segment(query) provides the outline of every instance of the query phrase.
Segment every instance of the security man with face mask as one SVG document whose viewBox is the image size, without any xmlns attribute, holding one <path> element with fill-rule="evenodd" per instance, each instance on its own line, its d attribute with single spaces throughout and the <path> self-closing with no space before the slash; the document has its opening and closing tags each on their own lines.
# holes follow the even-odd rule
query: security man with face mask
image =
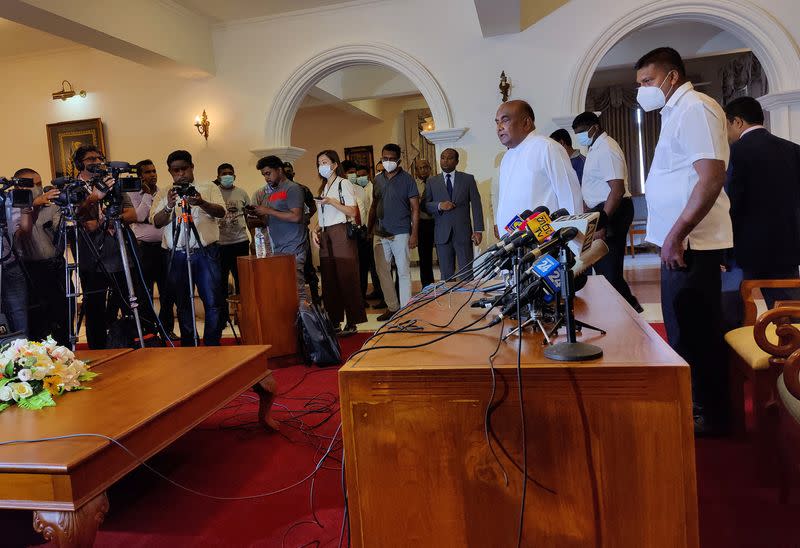
<svg viewBox="0 0 800 548">
<path fill-rule="evenodd" d="M 226 210 L 225 216 L 219 220 L 220 237 L 219 241 L 220 253 L 220 263 L 223 299 L 227 299 L 229 292 L 229 277 L 232 273 L 234 281 L 235 293 L 239 295 L 239 280 L 237 266 L 237 257 L 249 255 L 249 245 L 248 230 L 245 215 L 245 207 L 250 205 L 250 198 L 246 192 L 234 184 L 236 176 L 233 166 L 228 163 L 223 163 L 218 168 L 218 175 L 219 189 L 224 201 Z"/>
<path fill-rule="evenodd" d="M 670 346 L 691 365 L 696 435 L 719 434 L 726 426 L 727 399 L 724 388 L 727 384 L 721 327 L 721 273 L 724 251 L 734 245 L 729 211 L 730 202 L 723 189 L 729 156 L 725 114 L 721 106 L 707 95 L 697 92 L 686 78 L 685 67 L 679 54 L 673 48 L 659 48 L 648 53 L 637 62 L 638 102 L 645 111 L 661 109 L 662 126 L 653 161 L 646 180 L 648 215 L 646 240 L 660 247 L 662 312 Z"/>
<path fill-rule="evenodd" d="M 633 295 L 623 275 L 626 239 L 634 214 L 634 210 L 628 185 L 628 170 L 623 152 L 618 143 L 605 132 L 597 115 L 593 112 L 584 112 L 575 118 L 572 124 L 579 146 L 589 148 L 583 169 L 582 192 L 585 204 L 592 211 L 604 211 L 609 218 L 605 228 L 595 232 L 594 239 L 603 239 L 607 244 L 610 251 L 594 265 L 595 272 L 603 275 L 629 304 L 640 314 L 644 310 Z"/>
</svg>

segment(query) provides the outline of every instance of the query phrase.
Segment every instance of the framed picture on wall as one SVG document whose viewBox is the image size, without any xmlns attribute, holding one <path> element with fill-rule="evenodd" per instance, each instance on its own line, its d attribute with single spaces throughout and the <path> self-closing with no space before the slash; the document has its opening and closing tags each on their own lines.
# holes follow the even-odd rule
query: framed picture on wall
<svg viewBox="0 0 800 548">
<path fill-rule="evenodd" d="M 79 120 L 47 124 L 47 135 L 52 177 L 56 178 L 66 176 L 78 176 L 72 162 L 72 156 L 75 150 L 82 145 L 93 144 L 101 150 L 105 157 L 107 154 L 102 123 L 100 117 L 91 119 Z"/>
<path fill-rule="evenodd" d="M 347 147 L 344 150 L 345 160 L 349 160 L 359 165 L 367 166 L 370 174 L 370 178 L 374 181 L 375 171 L 375 163 L 372 145 L 367 146 Z"/>
</svg>

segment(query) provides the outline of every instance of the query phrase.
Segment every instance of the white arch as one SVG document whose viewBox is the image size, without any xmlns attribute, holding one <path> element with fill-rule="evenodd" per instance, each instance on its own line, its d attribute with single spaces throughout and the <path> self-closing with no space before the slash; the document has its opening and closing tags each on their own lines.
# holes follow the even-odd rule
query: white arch
<svg viewBox="0 0 800 548">
<path fill-rule="evenodd" d="M 573 70 L 570 81 L 572 87 L 569 93 L 565 95 L 564 112 L 577 113 L 585 111 L 585 100 L 590 81 L 604 55 L 626 35 L 651 22 L 670 20 L 695 21 L 711 24 L 731 32 L 749 46 L 761 63 L 766 74 L 771 94 L 800 89 L 800 54 L 797 44 L 777 20 L 765 11 L 748 0 L 705 0 L 701 1 L 663 0 L 639 8 L 627 14 L 613 24 L 599 37 Z"/>
<path fill-rule="evenodd" d="M 434 77 L 427 68 L 414 58 L 402 51 L 389 45 L 377 43 L 365 43 L 340 46 L 327 50 L 315 55 L 295 70 L 290 78 L 285 82 L 276 95 L 267 118 L 266 129 L 266 142 L 275 147 L 286 147 L 290 146 L 293 121 L 300 104 L 311 88 L 323 78 L 341 69 L 356 65 L 382 65 L 393 69 L 409 78 L 417 87 L 427 102 L 432 113 L 437 131 L 453 129 L 453 117 L 444 92 Z"/>
</svg>

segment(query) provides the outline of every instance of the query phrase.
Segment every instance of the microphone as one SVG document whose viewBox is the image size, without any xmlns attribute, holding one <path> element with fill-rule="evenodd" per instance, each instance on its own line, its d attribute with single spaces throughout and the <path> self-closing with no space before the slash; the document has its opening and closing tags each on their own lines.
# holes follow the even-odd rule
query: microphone
<svg viewBox="0 0 800 548">
<path fill-rule="evenodd" d="M 523 258 L 523 262 L 528 262 L 537 259 L 546 253 L 549 253 L 562 245 L 567 244 L 579 234 L 578 228 L 573 227 L 562 227 L 557 230 L 550 239 L 526 254 Z"/>
<path fill-rule="evenodd" d="M 511 220 L 505 227 L 505 229 L 508 234 L 512 234 L 521 228 L 520 226 L 524 225 L 524 219 L 533 213 L 529 210 L 525 210 L 523 213 L 514 216 Z"/>
<path fill-rule="evenodd" d="M 561 208 L 555 211 L 550 215 L 551 219 L 555 220 L 570 215 L 570 212 L 565 208 Z"/>
<path fill-rule="evenodd" d="M 563 216 L 551 222 L 553 228 L 557 229 L 565 227 L 574 227 L 579 231 L 574 241 L 569 244 L 570 249 L 576 257 L 582 255 L 587 252 L 593 241 L 594 234 L 598 228 L 598 224 L 601 216 L 598 212 L 589 212 L 584 214 Z"/>
<path fill-rule="evenodd" d="M 575 263 L 571 270 L 576 277 L 587 271 L 592 266 L 606 255 L 609 251 L 608 245 L 602 240 L 597 239 L 593 241 L 587 252 L 577 258 Z"/>
</svg>

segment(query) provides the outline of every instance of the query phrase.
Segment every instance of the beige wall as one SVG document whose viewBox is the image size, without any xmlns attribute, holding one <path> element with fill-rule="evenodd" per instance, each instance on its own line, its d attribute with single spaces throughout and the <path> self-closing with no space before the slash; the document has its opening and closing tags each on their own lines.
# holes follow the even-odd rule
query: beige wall
<svg viewBox="0 0 800 548">
<path fill-rule="evenodd" d="M 372 145 L 375 162 L 379 161 L 381 150 L 386 143 L 394 142 L 403 147 L 403 111 L 428 107 L 421 95 L 370 100 L 368 105 L 360 105 L 375 115 L 374 117 L 352 110 L 345 110 L 332 106 L 321 106 L 300 109 L 295 119 L 292 135 L 292 145 L 308 150 L 306 154 L 295 163 L 296 179 L 305 184 L 316 194 L 320 185 L 315 162 L 317 153 L 326 149 L 334 149 L 344 160 L 344 147 Z"/>
</svg>

